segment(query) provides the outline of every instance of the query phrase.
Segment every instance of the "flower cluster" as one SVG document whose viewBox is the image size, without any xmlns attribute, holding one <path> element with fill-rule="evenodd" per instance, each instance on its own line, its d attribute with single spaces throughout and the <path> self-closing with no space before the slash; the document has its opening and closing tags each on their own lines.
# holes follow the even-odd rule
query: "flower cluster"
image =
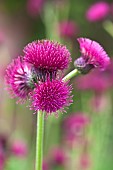
<svg viewBox="0 0 113 170">
<path fill-rule="evenodd" d="M 24 54 L 23 56 L 19 56 L 18 58 L 13 60 L 11 64 L 7 67 L 6 74 L 6 80 L 7 88 L 10 92 L 11 96 L 19 98 L 19 101 L 23 102 L 28 98 L 30 98 L 32 103 L 31 108 L 33 110 L 36 112 L 40 110 L 47 113 L 47 115 L 53 113 L 53 112 L 57 114 L 59 110 L 60 111 L 64 112 L 64 107 L 69 106 L 72 102 L 72 97 L 71 95 L 72 87 L 68 85 L 68 82 L 64 82 L 64 79 L 61 79 L 65 69 L 67 69 L 71 61 L 70 53 L 66 47 L 66 46 L 59 44 L 59 43 L 47 40 L 43 40 L 39 41 L 35 41 L 27 45 L 23 50 Z M 77 69 L 83 73 L 86 73 L 93 68 L 98 67 L 102 69 L 102 70 L 106 68 L 109 64 L 110 60 L 108 56 L 102 47 L 98 43 L 87 38 L 77 38 L 80 45 L 81 57 L 76 60 L 74 64 Z"/>
<path fill-rule="evenodd" d="M 24 56 L 20 56 L 16 59 L 13 60 L 11 64 L 7 67 L 6 74 L 6 81 L 7 87 L 13 97 L 18 97 L 20 101 L 24 101 L 28 98 L 30 98 L 32 102 L 31 109 L 35 110 L 36 111 L 40 110 L 44 111 L 48 114 L 51 114 L 53 112 L 57 113 L 60 109 L 60 111 L 64 111 L 64 107 L 69 106 L 72 102 L 72 96 L 70 95 L 71 91 L 71 86 L 69 86 L 67 82 L 63 82 L 62 78 L 60 76 L 63 71 L 68 68 L 69 64 L 71 61 L 70 53 L 66 47 L 56 42 L 51 41 L 47 40 L 44 40 L 40 41 L 35 41 L 31 43 L 30 43 L 24 48 L 23 53 L 24 51 Z"/>
</svg>

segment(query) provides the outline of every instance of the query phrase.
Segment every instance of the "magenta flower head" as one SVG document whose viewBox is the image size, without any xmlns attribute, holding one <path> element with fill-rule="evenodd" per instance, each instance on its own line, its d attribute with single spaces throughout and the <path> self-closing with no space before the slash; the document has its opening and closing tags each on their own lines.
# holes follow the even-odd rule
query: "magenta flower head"
<svg viewBox="0 0 113 170">
<path fill-rule="evenodd" d="M 107 67 L 110 63 L 110 59 L 105 51 L 101 45 L 95 41 L 93 41 L 87 38 L 78 38 L 78 41 L 80 45 L 81 57 L 74 61 L 76 62 L 74 63 L 75 67 L 79 67 L 78 68 L 81 72 L 86 73 L 93 68 L 96 67 L 100 68 L 102 70 L 106 69 Z"/>
<path fill-rule="evenodd" d="M 10 93 L 12 97 L 17 97 L 19 98 L 21 102 L 25 100 L 28 96 L 29 92 L 34 88 L 34 71 L 33 69 L 28 63 L 24 62 L 23 61 L 22 57 L 18 57 L 18 58 L 13 60 L 11 64 L 9 64 L 6 70 L 6 74 L 5 78 L 7 86 L 7 88 Z"/>
<path fill-rule="evenodd" d="M 35 41 L 27 45 L 24 49 L 25 57 L 24 55 L 24 60 L 29 63 L 34 65 L 34 66 L 37 70 L 38 77 L 40 81 L 44 81 L 47 79 L 48 75 L 51 79 L 56 77 L 56 73 L 59 71 L 63 71 L 64 69 L 68 68 L 68 66 L 71 61 L 70 53 L 69 52 L 65 46 L 61 45 L 56 42 L 51 41 L 47 40 L 44 40 L 40 41 Z"/>
<path fill-rule="evenodd" d="M 71 38 L 75 36 L 78 32 L 78 28 L 76 24 L 72 21 L 62 21 L 59 25 L 59 31 L 61 36 L 64 37 Z"/>
<path fill-rule="evenodd" d="M 72 96 L 70 96 L 71 90 L 71 86 L 68 86 L 66 81 L 66 83 L 60 80 L 53 80 L 51 81 L 49 80 L 45 82 L 40 84 L 41 85 L 36 85 L 36 88 L 35 88 L 31 98 L 32 100 L 32 105 L 31 109 L 35 110 L 36 111 L 41 110 L 46 112 L 47 114 L 48 115 L 52 113 L 53 112 L 57 114 L 59 110 L 63 112 L 64 112 L 64 107 L 69 106 L 72 102 Z"/>
<path fill-rule="evenodd" d="M 109 14 L 110 10 L 110 7 L 108 3 L 103 1 L 99 1 L 101 2 L 98 2 L 94 4 L 87 10 L 86 15 L 87 20 L 93 22 L 99 21 L 105 19 L 105 17 Z"/>
<path fill-rule="evenodd" d="M 12 144 L 11 148 L 11 152 L 16 156 L 19 157 L 23 157 L 27 156 L 28 150 L 27 145 L 22 141 L 16 141 Z"/>
</svg>

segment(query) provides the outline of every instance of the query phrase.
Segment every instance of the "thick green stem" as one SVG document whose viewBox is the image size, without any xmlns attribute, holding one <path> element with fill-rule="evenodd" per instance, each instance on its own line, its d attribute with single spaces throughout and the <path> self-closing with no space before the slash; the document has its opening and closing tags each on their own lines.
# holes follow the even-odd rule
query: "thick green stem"
<svg viewBox="0 0 113 170">
<path fill-rule="evenodd" d="M 75 69 L 72 71 L 63 78 L 64 83 L 65 82 L 69 80 L 80 73 L 79 72 L 77 69 Z"/>
<path fill-rule="evenodd" d="M 42 166 L 43 154 L 43 138 L 44 124 L 44 113 L 42 111 L 38 111 L 37 116 L 37 129 L 36 144 L 36 157 L 35 170 L 42 170 Z"/>
</svg>

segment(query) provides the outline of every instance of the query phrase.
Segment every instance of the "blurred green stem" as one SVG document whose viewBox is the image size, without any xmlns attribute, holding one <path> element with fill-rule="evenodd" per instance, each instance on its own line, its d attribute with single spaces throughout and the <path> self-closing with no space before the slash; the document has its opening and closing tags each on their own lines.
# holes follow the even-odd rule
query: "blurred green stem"
<svg viewBox="0 0 113 170">
<path fill-rule="evenodd" d="M 69 80 L 75 76 L 77 76 L 80 72 L 76 69 L 75 69 L 72 71 L 63 78 L 64 83 L 65 82 Z"/>
<path fill-rule="evenodd" d="M 104 22 L 103 25 L 104 29 L 108 32 L 111 37 L 113 37 L 113 23 L 110 21 L 108 20 Z"/>
<path fill-rule="evenodd" d="M 43 138 L 44 124 L 44 113 L 42 111 L 38 111 L 37 116 L 37 129 L 36 144 L 36 159 L 35 170 L 42 170 L 42 166 L 43 154 Z"/>
</svg>

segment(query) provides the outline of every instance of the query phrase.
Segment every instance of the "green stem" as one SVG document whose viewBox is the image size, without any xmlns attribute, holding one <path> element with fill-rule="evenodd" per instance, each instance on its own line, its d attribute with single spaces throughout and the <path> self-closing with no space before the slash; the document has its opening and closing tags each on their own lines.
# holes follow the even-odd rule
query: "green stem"
<svg viewBox="0 0 113 170">
<path fill-rule="evenodd" d="M 65 82 L 69 80 L 80 73 L 77 69 L 75 69 L 72 71 L 63 78 L 64 83 Z"/>
<path fill-rule="evenodd" d="M 42 170 L 42 166 L 43 152 L 43 138 L 44 124 L 44 113 L 42 111 L 38 111 L 37 116 L 37 129 L 36 144 L 36 159 L 35 170 Z"/>
<path fill-rule="evenodd" d="M 113 23 L 110 21 L 108 20 L 104 22 L 103 25 L 104 29 L 109 33 L 109 36 L 110 34 L 112 38 L 113 36 Z"/>
</svg>

